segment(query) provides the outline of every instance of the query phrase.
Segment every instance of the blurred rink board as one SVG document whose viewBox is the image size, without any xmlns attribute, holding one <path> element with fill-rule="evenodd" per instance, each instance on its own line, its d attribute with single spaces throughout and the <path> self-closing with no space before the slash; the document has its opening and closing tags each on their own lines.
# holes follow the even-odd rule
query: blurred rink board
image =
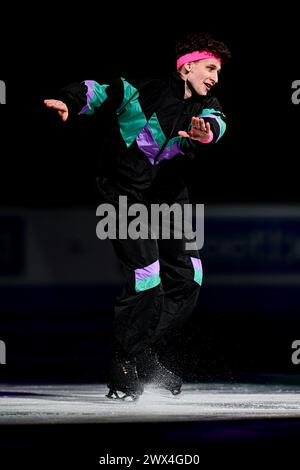
<svg viewBox="0 0 300 470">
<path fill-rule="evenodd" d="M 90 285 L 101 286 L 110 285 L 117 286 L 122 284 L 122 275 L 121 268 L 109 240 L 99 240 L 96 235 L 96 226 L 99 219 L 96 215 L 96 209 L 37 209 L 8 208 L 0 210 L 0 287 L 13 286 L 82 286 Z M 223 205 L 216 206 L 204 205 L 204 245 L 200 253 L 204 269 L 205 283 L 215 285 L 300 285 L 300 206 L 274 205 Z"/>
<path fill-rule="evenodd" d="M 63 209 L 28 210 L 15 208 L 0 211 L 0 285 L 27 285 L 32 286 L 106 284 L 119 284 L 121 280 L 121 273 L 119 264 L 109 240 L 100 241 L 96 236 L 96 211 L 91 210 Z"/>
<path fill-rule="evenodd" d="M 203 261 L 206 281 L 211 284 L 230 285 L 249 285 L 291 286 L 300 284 L 300 206 L 276 205 L 239 205 L 235 206 L 205 206 L 205 240 L 201 255 Z"/>
</svg>

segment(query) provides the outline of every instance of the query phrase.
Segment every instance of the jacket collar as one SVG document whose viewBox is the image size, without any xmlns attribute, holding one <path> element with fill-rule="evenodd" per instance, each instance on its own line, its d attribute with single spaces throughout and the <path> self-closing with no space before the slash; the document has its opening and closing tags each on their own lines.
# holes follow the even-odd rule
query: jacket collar
<svg viewBox="0 0 300 470">
<path fill-rule="evenodd" d="M 182 100 L 184 99 L 185 87 L 185 83 L 184 81 L 177 72 L 174 72 L 170 75 L 169 80 L 169 85 L 173 93 L 178 99 Z M 185 101 L 187 102 L 200 103 L 204 101 L 205 96 L 198 95 L 194 93 L 191 97 L 186 99 Z"/>
</svg>

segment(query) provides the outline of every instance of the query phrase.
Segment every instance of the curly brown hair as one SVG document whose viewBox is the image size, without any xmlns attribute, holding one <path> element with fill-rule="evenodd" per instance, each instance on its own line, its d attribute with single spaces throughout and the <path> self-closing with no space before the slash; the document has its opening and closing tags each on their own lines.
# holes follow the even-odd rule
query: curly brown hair
<svg viewBox="0 0 300 470">
<path fill-rule="evenodd" d="M 231 53 L 227 46 L 222 42 L 215 39 L 208 33 L 204 32 L 195 32 L 189 34 L 184 38 L 177 41 L 175 47 L 176 59 L 184 55 L 192 52 L 197 51 L 205 50 L 210 52 L 219 57 L 223 63 L 229 60 L 231 56 Z"/>
</svg>

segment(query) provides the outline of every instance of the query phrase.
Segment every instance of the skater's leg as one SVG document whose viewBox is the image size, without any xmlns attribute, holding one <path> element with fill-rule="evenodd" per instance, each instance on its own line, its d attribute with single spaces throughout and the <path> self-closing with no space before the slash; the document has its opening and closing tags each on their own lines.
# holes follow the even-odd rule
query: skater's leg
<svg viewBox="0 0 300 470">
<path fill-rule="evenodd" d="M 163 306 L 163 291 L 160 278 L 160 264 L 158 258 L 157 242 L 154 240 L 118 240 L 113 243 L 117 254 L 122 266 L 125 279 L 125 285 L 121 294 L 118 298 L 115 305 L 114 335 L 115 349 L 122 355 L 129 358 L 134 357 L 147 345 L 150 343 L 155 332 L 160 318 Z"/>
<path fill-rule="evenodd" d="M 155 335 L 156 338 L 161 338 L 170 332 L 180 329 L 188 319 L 192 313 L 197 303 L 202 279 L 202 265 L 195 240 L 192 247 L 187 249 L 186 242 L 191 240 L 187 240 L 187 235 L 182 230 L 182 238 L 176 239 L 172 237 L 168 240 L 160 239 L 158 241 L 161 270 L 161 278 L 164 291 L 164 306 Z M 177 197 L 175 202 L 183 206 L 189 202 L 187 190 L 185 188 Z M 171 235 L 174 234 L 174 225 L 171 228 Z"/>
<path fill-rule="evenodd" d="M 158 352 L 164 350 L 163 345 L 172 343 L 174 350 L 174 338 L 173 333 L 180 330 L 180 329 L 192 313 L 197 303 L 200 287 L 202 280 L 202 268 L 196 244 L 195 243 L 193 249 L 186 250 L 186 245 L 187 237 L 183 235 L 181 239 L 159 239 L 158 241 L 162 283 L 164 291 L 164 303 L 162 313 L 157 327 L 155 333 L 152 338 L 152 348 L 145 350 L 143 355 L 139 360 L 141 372 L 149 376 L 149 370 L 151 380 L 175 393 L 179 393 L 181 388 L 182 380 L 161 362 Z M 188 204 L 188 198 L 187 191 L 183 190 L 179 195 L 176 201 L 181 204 Z"/>
<path fill-rule="evenodd" d="M 137 374 L 136 363 L 136 355 L 148 346 L 157 327 L 163 306 L 163 293 L 160 280 L 160 266 L 157 257 L 157 251 L 156 242 L 151 240 L 116 240 L 114 245 L 125 274 L 126 284 L 122 293 L 115 304 L 114 334 L 114 353 L 110 368 L 110 376 L 108 384 L 111 391 L 119 390 L 135 399 L 143 390 Z"/>
<path fill-rule="evenodd" d="M 145 239 L 128 237 L 124 239 L 117 234 L 117 239 L 112 240 L 113 246 L 123 270 L 125 280 L 125 284 L 122 292 L 115 304 L 114 332 L 113 345 L 113 356 L 110 366 L 108 385 L 110 390 L 109 397 L 113 397 L 119 390 L 135 399 L 142 391 L 142 387 L 139 381 L 136 368 L 136 355 L 150 343 L 158 324 L 163 306 L 163 292 L 160 277 L 160 265 L 158 257 L 158 248 L 157 241 L 149 236 Z M 146 223 L 145 230 L 150 230 Z"/>
<path fill-rule="evenodd" d="M 120 194 L 119 189 L 110 181 L 105 178 L 98 182 L 98 186 L 101 196 L 101 202 L 111 204 L 115 210 L 116 222 L 116 239 L 112 239 L 113 248 L 121 265 L 125 281 L 123 291 L 115 303 L 114 340 L 115 348 L 119 355 L 129 358 L 134 357 L 139 350 L 147 344 L 155 331 L 161 314 L 163 303 L 163 293 L 160 276 L 160 267 L 157 240 L 151 237 L 151 230 L 148 224 L 148 220 L 143 222 L 143 226 L 140 226 L 140 231 L 147 234 L 147 238 L 134 238 L 128 235 L 125 239 L 119 232 L 120 224 L 120 213 L 127 213 L 132 204 L 145 202 L 143 196 L 139 193 L 128 195 Z M 128 228 L 136 216 L 128 216 L 125 229 L 128 234 Z M 126 207 L 120 207 L 121 199 L 125 199 Z"/>
<path fill-rule="evenodd" d="M 160 250 L 161 277 L 164 290 L 164 306 L 162 314 L 155 333 L 155 338 L 158 339 L 173 331 L 180 329 L 185 323 L 193 312 L 197 304 L 202 278 L 202 267 L 198 252 L 196 250 L 183 253 L 180 240 L 174 240 L 168 244 L 161 243 Z"/>
</svg>

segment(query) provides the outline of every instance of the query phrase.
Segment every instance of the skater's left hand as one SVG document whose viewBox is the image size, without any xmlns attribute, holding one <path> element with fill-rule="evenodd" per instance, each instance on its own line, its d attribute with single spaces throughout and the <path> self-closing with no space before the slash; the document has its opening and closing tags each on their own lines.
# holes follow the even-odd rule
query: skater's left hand
<svg viewBox="0 0 300 470">
<path fill-rule="evenodd" d="M 195 140 L 208 140 L 211 132 L 209 122 L 205 123 L 204 119 L 195 117 L 192 117 L 191 126 L 191 130 L 188 132 L 184 131 L 180 131 L 179 130 L 178 135 L 189 138 Z"/>
</svg>

